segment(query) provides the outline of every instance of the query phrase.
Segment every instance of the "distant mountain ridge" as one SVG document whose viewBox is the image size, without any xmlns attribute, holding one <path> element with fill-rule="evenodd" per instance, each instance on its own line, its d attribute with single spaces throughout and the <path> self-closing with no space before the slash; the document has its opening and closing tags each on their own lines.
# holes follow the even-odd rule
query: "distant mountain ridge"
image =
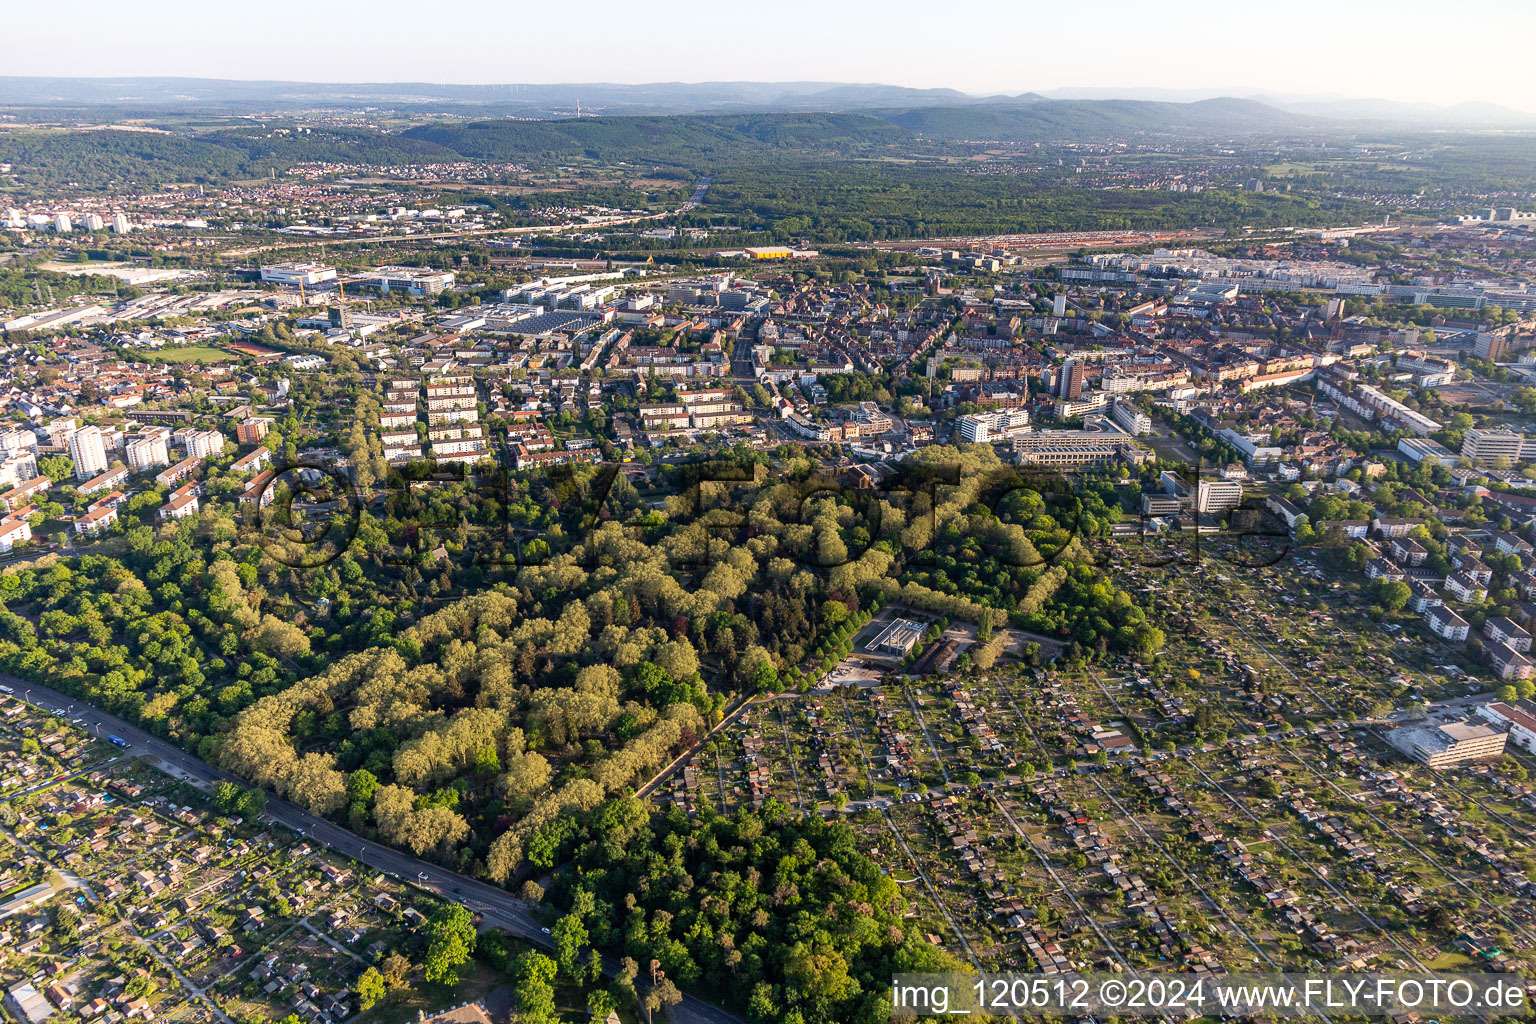
<svg viewBox="0 0 1536 1024">
<path fill-rule="evenodd" d="M 638 114 L 700 113 L 735 109 L 778 110 L 837 110 L 966 103 L 972 98 L 956 90 L 829 82 L 734 82 L 618 84 L 604 83 L 460 85 L 411 82 L 387 83 L 314 83 L 283 81 L 242 81 L 190 78 L 57 78 L 0 76 L 0 106 L 179 108 L 210 112 L 242 113 L 331 106 L 352 109 L 374 106 L 396 106 L 404 109 L 469 107 L 530 116 L 555 116 L 572 113 L 579 107 L 591 113 Z"/>
<path fill-rule="evenodd" d="M 465 117 L 557 119 L 578 114 L 625 116 L 757 112 L 872 112 L 914 131 L 940 138 L 1007 138 L 1070 127 L 1128 130 L 1142 116 L 1141 130 L 1276 128 L 1320 119 L 1454 127 L 1536 127 L 1536 115 L 1491 103 L 1466 103 L 1444 107 L 1379 99 L 1268 95 L 1240 89 L 1213 96 L 1211 90 L 1096 87 L 978 96 L 951 89 L 818 81 L 507 84 L 465 85 L 413 82 L 377 83 L 329 83 L 162 77 L 99 78 L 0 76 L 0 108 L 31 109 L 77 115 L 162 116 L 178 112 L 236 115 L 276 115 L 316 109 L 393 110 L 405 115 L 435 112 Z"/>
<path fill-rule="evenodd" d="M 1041 98 L 1022 104 L 919 108 L 887 115 L 888 121 L 930 138 L 1013 141 L 1062 141 L 1114 135 L 1166 132 L 1233 132 L 1303 128 L 1309 119 L 1250 100 L 1225 98 L 1186 103 L 1128 100 L 1053 100 Z"/>
</svg>

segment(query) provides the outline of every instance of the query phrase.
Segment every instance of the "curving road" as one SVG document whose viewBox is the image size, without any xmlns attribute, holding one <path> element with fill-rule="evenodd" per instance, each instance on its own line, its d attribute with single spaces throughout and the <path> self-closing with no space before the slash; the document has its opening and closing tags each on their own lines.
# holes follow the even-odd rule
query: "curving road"
<svg viewBox="0 0 1536 1024">
<path fill-rule="evenodd" d="M 368 866 L 396 876 L 446 900 L 456 902 L 482 915 L 485 922 L 548 950 L 554 945 L 525 903 L 507 891 L 365 839 L 269 793 L 266 817 L 298 832 L 314 842 Z M 12 687 L 15 695 L 38 707 L 80 721 L 83 727 L 98 737 L 117 736 L 128 742 L 130 755 L 154 757 L 174 773 L 208 785 L 226 781 L 249 787 L 248 781 L 205 762 L 178 747 L 93 706 L 62 692 L 0 673 L 0 684 Z M 670 1010 L 672 1019 L 680 1024 L 744 1024 L 739 1018 L 686 993 L 682 1003 Z M 604 957 L 605 971 L 615 973 L 619 963 Z"/>
</svg>

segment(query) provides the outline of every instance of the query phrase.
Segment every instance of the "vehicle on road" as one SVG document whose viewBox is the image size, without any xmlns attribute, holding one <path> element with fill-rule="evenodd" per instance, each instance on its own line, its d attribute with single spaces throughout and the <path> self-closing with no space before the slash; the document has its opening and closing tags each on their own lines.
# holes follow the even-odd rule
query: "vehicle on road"
<svg viewBox="0 0 1536 1024">
<path fill-rule="evenodd" d="M 112 743 L 120 747 L 126 748 L 130 745 L 121 737 L 114 735 L 109 735 L 108 740 Z"/>
</svg>

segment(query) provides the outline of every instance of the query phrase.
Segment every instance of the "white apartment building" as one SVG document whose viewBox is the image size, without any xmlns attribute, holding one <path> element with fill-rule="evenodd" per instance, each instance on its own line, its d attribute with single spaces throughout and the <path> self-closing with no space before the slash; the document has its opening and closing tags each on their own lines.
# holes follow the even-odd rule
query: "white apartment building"
<svg viewBox="0 0 1536 1024">
<path fill-rule="evenodd" d="M 1128 401 L 1115 400 L 1110 408 L 1111 418 L 1127 432 L 1135 436 L 1142 436 L 1151 432 L 1152 426 L 1151 418 L 1144 412 Z"/>
<path fill-rule="evenodd" d="M 9 553 L 18 544 L 32 540 L 31 526 L 25 518 L 12 520 L 6 520 L 0 523 L 0 553 Z"/>
<path fill-rule="evenodd" d="M 16 487 L 39 476 L 36 457 L 32 452 L 23 450 L 6 456 L 0 462 L 0 486 L 9 486 Z"/>
<path fill-rule="evenodd" d="M 1467 639 L 1470 628 L 1469 624 L 1452 610 L 1443 606 L 1433 606 L 1428 608 L 1424 614 L 1425 622 L 1434 633 L 1444 639 L 1456 642 L 1463 642 Z"/>
<path fill-rule="evenodd" d="M 1024 408 L 993 413 L 970 414 L 959 418 L 956 422 L 960 439 L 968 443 L 988 443 L 1015 435 L 1028 428 L 1029 420 L 1028 412 Z"/>
<path fill-rule="evenodd" d="M 138 472 L 170 464 L 166 433 L 153 433 L 140 436 L 128 442 L 125 448 L 126 458 L 130 469 Z"/>
<path fill-rule="evenodd" d="M 214 456 L 223 450 L 225 443 L 224 435 L 216 430 L 200 430 L 185 428 L 176 432 L 174 436 L 175 441 L 190 457 L 202 459 Z"/>
<path fill-rule="evenodd" d="M 1532 648 L 1532 638 L 1531 633 L 1505 616 L 1493 616 L 1486 621 L 1483 628 L 1484 635 L 1495 642 L 1504 644 L 1516 652 L 1529 653 Z"/>
<path fill-rule="evenodd" d="M 30 430 L 7 430 L 0 434 L 0 453 L 8 456 L 24 451 L 36 454 L 38 441 L 35 433 Z"/>
<path fill-rule="evenodd" d="M 1502 702 L 1494 702 L 1478 709 L 1478 715 L 1498 727 L 1508 727 L 1508 741 L 1528 751 L 1536 753 L 1536 716 L 1520 707 Z"/>
<path fill-rule="evenodd" d="M 87 426 L 75 431 L 70 435 L 68 443 L 69 453 L 75 467 L 76 480 L 86 481 L 105 472 L 108 467 L 104 433 L 97 426 Z"/>
</svg>

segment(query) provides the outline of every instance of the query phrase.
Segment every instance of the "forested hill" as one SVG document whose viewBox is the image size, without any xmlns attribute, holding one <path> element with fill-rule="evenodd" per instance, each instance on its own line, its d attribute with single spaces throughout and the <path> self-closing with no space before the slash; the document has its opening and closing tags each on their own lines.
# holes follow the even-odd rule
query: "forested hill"
<svg viewBox="0 0 1536 1024">
<path fill-rule="evenodd" d="M 796 155 L 810 159 L 931 153 L 960 139 L 1050 142 L 1123 142 L 1152 133 L 1202 138 L 1305 128 L 1309 121 L 1251 101 L 1219 100 L 1188 104 L 1089 100 L 1014 100 L 949 107 L 904 107 L 856 113 L 800 112 L 583 118 L 558 120 L 489 120 L 420 126 L 400 132 L 315 126 L 304 132 L 284 131 L 282 124 L 242 124 L 199 134 L 179 132 L 13 128 L 0 133 L 0 162 L 14 163 L 25 180 L 35 183 L 80 182 L 84 184 L 194 182 L 263 175 L 306 161 L 377 164 L 469 160 L 537 163 L 575 160 L 642 163 L 698 168 L 769 161 L 779 164 Z"/>
<path fill-rule="evenodd" d="M 415 128 L 403 133 L 403 138 L 438 145 L 472 159 L 530 161 L 584 157 L 601 161 L 638 160 L 685 163 L 698 157 L 732 160 L 774 150 L 851 154 L 874 147 L 897 146 L 915 141 L 912 133 L 883 119 L 861 114 L 820 113 L 755 115 L 592 118 L 534 122 L 501 120 Z"/>
<path fill-rule="evenodd" d="M 1195 135 L 1222 133 L 1242 134 L 1272 130 L 1288 131 L 1328 123 L 1326 118 L 1305 118 L 1255 101 L 1227 98 L 1185 103 L 1121 100 L 1043 100 L 1025 103 L 915 108 L 885 115 L 889 121 L 922 136 L 938 139 L 976 139 L 1010 141 L 1091 142 L 1156 133 Z"/>
</svg>

